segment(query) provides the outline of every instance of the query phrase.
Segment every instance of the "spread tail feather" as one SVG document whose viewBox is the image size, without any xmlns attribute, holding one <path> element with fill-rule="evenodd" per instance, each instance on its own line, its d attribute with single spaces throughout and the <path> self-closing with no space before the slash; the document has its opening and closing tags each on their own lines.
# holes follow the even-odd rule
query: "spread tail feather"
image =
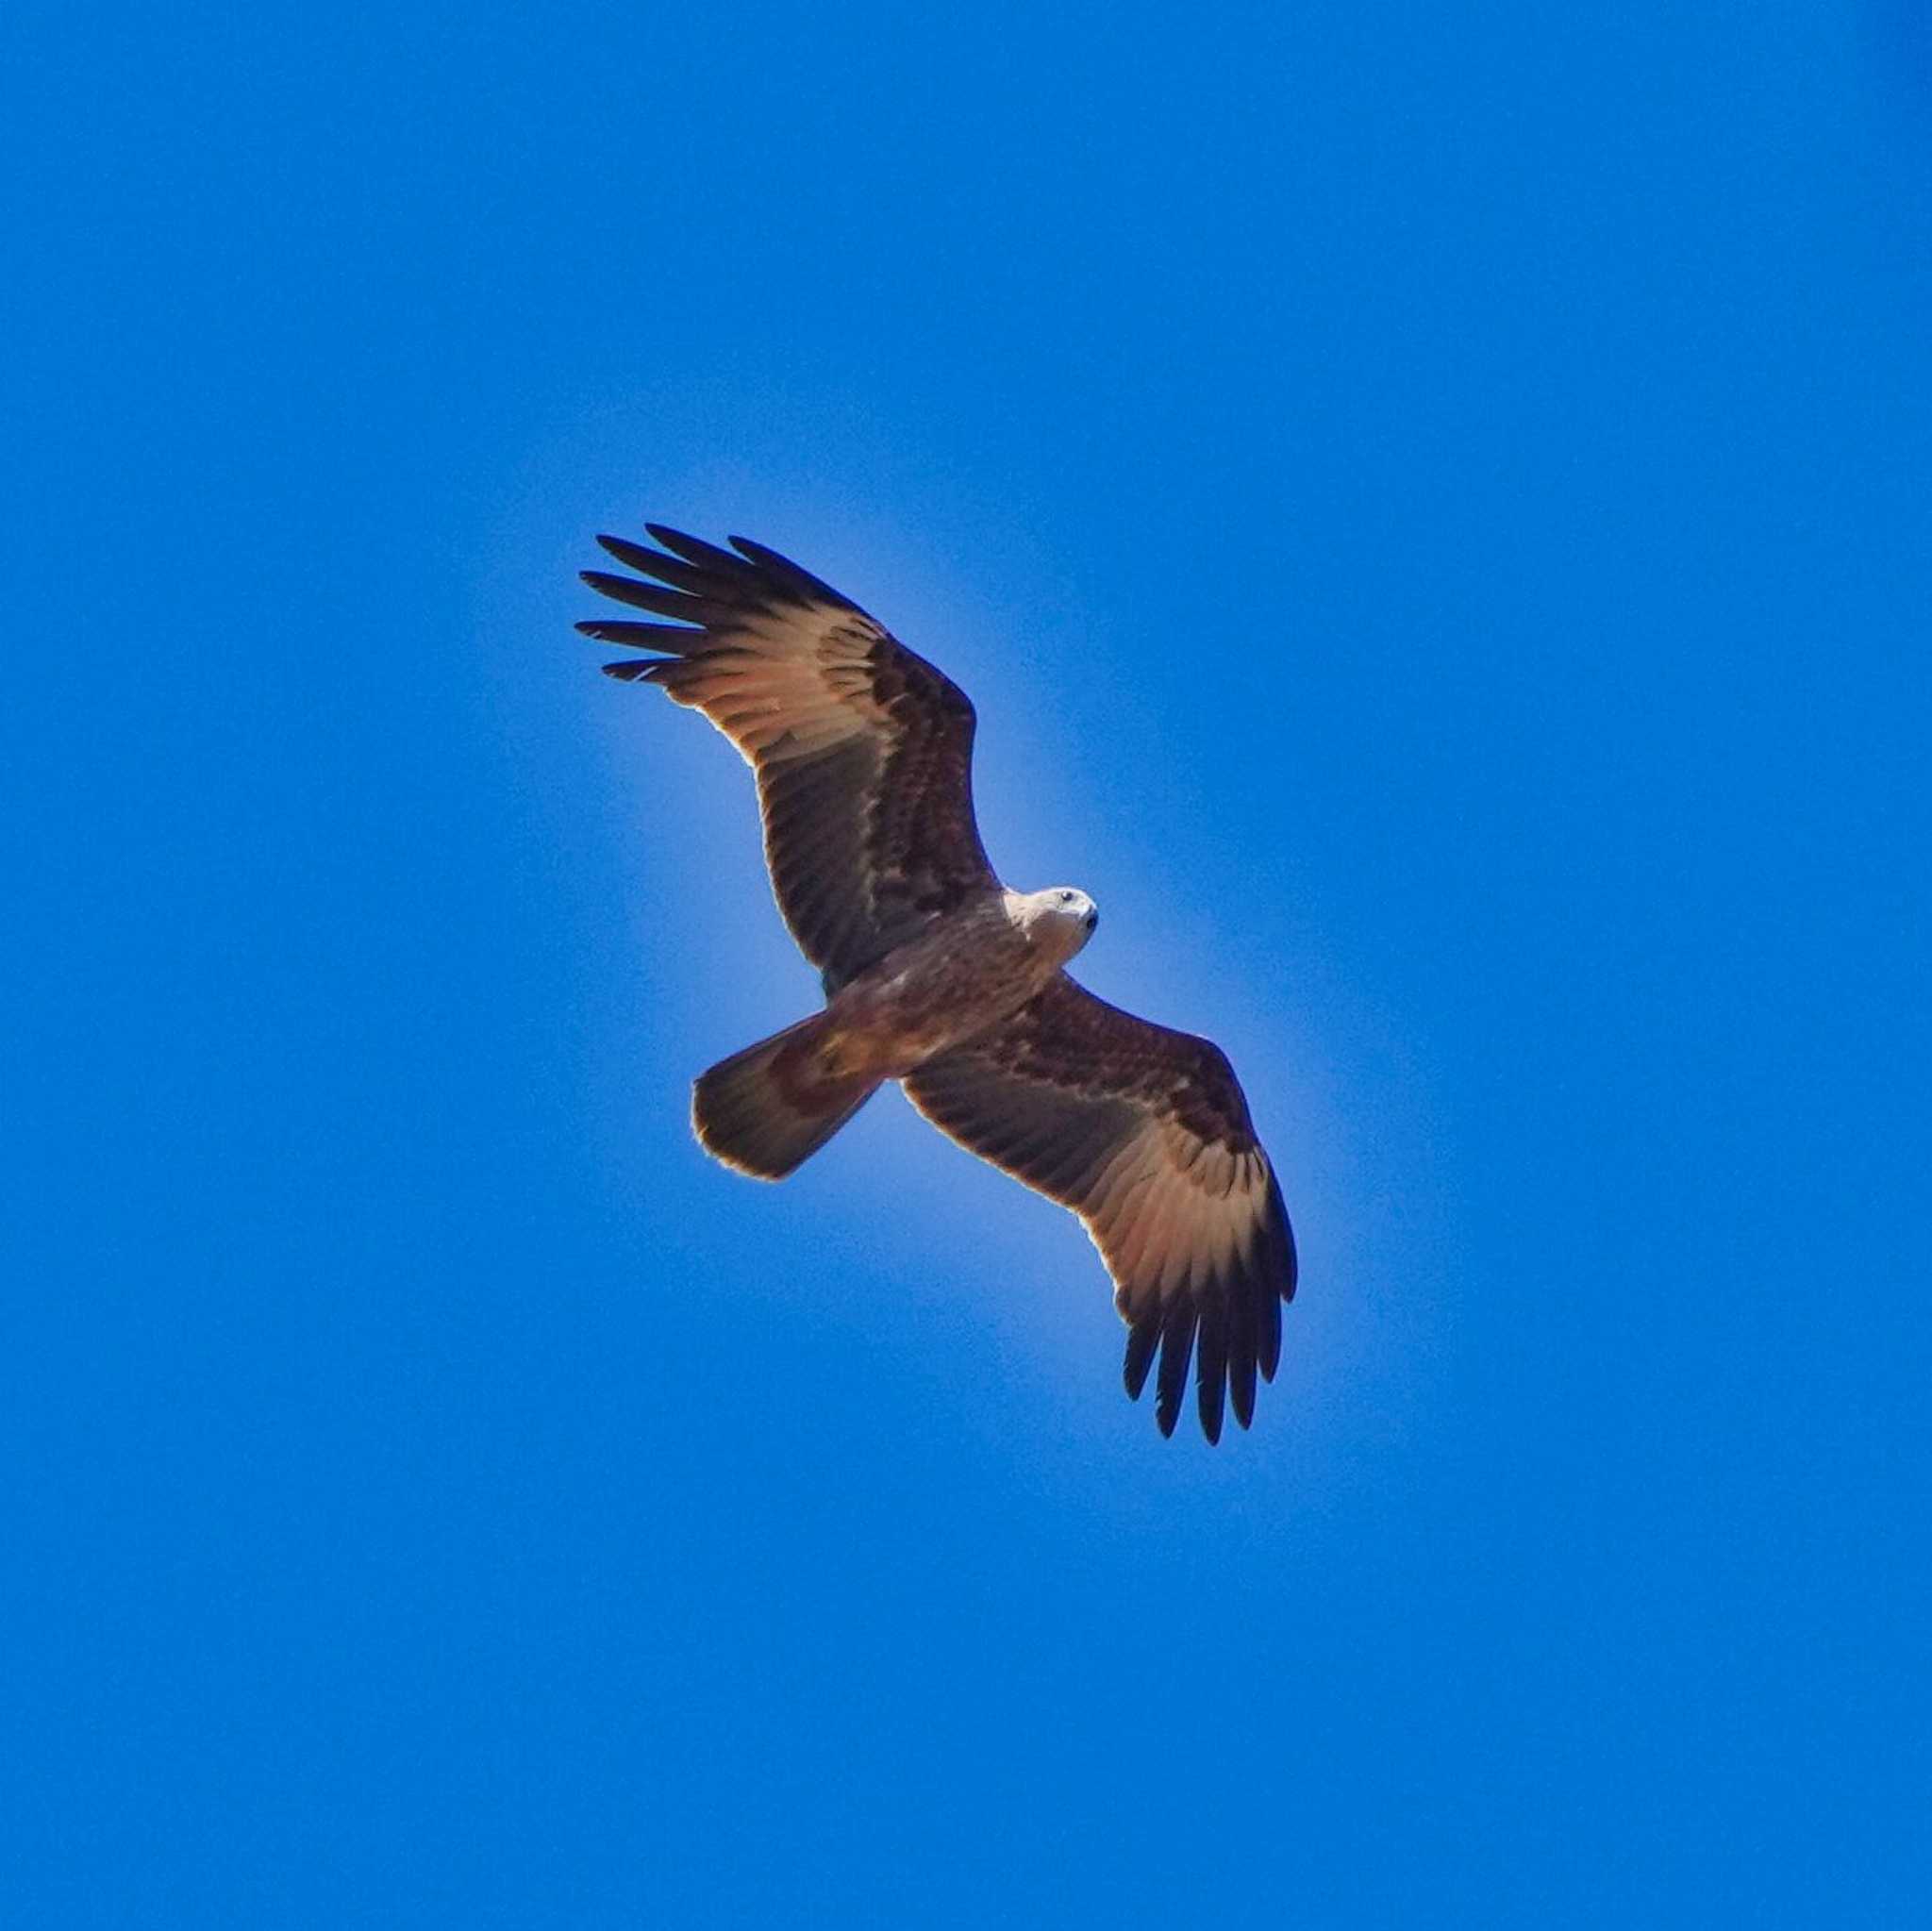
<svg viewBox="0 0 1932 1931">
<path fill-rule="evenodd" d="M 850 1119 L 878 1087 L 876 1078 L 826 1075 L 812 1060 L 825 1016 L 821 1012 L 722 1060 L 698 1078 L 693 1087 L 692 1128 L 700 1143 L 720 1161 L 756 1177 L 776 1180 L 789 1174 Z"/>
</svg>

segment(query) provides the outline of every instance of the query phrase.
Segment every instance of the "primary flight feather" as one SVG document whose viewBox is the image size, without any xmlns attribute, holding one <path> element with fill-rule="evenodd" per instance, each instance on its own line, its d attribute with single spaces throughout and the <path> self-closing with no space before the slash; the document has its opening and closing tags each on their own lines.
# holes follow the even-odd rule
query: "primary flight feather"
<svg viewBox="0 0 1932 1931">
<path fill-rule="evenodd" d="M 1272 1380 L 1279 1358 L 1281 1305 L 1295 1291 L 1296 1251 L 1280 1190 L 1228 1060 L 1212 1043 L 1123 1012 L 1080 987 L 1062 970 L 1098 924 L 1091 899 L 1070 887 L 1023 894 L 1002 886 L 980 843 L 971 792 L 974 707 L 958 688 L 838 591 L 775 552 L 738 537 L 727 550 L 653 524 L 654 548 L 608 535 L 597 541 L 630 574 L 585 571 L 590 588 L 662 622 L 589 621 L 576 627 L 592 639 L 657 654 L 604 666 L 611 676 L 658 685 L 725 732 L 757 772 L 767 860 L 780 911 L 826 991 L 824 1010 L 716 1065 L 694 1084 L 692 1121 L 700 1143 L 728 1166 L 767 1179 L 781 1179 L 827 1140 L 885 1080 L 899 1079 L 917 1108 L 957 1141 L 1079 1214 L 1106 1261 L 1128 1333 L 1124 1379 L 1137 1400 L 1156 1363 L 1156 1420 L 1171 1435 L 1185 1399 L 1191 1361 L 1202 1430 L 1218 1441 L 1225 1405 L 1248 1426 L 1258 1379 Z"/>
</svg>

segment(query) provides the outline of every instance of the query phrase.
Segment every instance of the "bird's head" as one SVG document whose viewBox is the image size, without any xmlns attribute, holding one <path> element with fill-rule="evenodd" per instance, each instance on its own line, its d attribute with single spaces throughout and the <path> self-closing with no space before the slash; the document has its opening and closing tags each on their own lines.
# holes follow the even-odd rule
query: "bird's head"
<svg viewBox="0 0 1932 1931">
<path fill-rule="evenodd" d="M 1022 917 L 1037 942 L 1049 946 L 1061 960 L 1070 958 L 1084 946 L 1097 926 L 1098 909 L 1090 896 L 1075 888 L 1057 887 L 1028 894 L 1021 901 Z"/>
</svg>

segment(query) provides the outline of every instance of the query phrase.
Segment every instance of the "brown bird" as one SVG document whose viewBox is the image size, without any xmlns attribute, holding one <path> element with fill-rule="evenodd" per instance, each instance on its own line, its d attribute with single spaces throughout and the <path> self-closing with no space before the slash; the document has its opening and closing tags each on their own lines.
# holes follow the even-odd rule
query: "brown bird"
<svg viewBox="0 0 1932 1931">
<path fill-rule="evenodd" d="M 824 977 L 824 1009 L 717 1064 L 695 1081 L 691 1120 L 700 1143 L 726 1165 L 765 1179 L 782 1179 L 827 1140 L 886 1080 L 898 1079 L 917 1108 L 954 1140 L 1078 1214 L 1106 1261 L 1127 1328 L 1124 1386 L 1137 1400 L 1158 1353 L 1156 1416 L 1163 1435 L 1174 1431 L 1193 1357 L 1200 1425 L 1217 1442 L 1227 1398 L 1243 1428 L 1252 1419 L 1257 1379 L 1272 1380 L 1279 1357 L 1282 1304 L 1296 1288 L 1295 1245 L 1278 1185 L 1227 1058 L 1212 1042 L 1128 1015 L 1080 987 L 1062 970 L 1098 924 L 1093 901 L 1073 887 L 1016 893 L 998 880 L 980 843 L 970 786 L 974 709 L 959 689 L 852 602 L 787 558 L 741 537 L 727 550 L 653 524 L 654 548 L 608 535 L 597 541 L 634 575 L 582 572 L 591 590 L 666 622 L 591 621 L 576 625 L 587 637 L 659 655 L 605 665 L 610 676 L 658 685 L 727 735 L 757 773 L 768 864 L 779 907 L 799 946 Z"/>
</svg>

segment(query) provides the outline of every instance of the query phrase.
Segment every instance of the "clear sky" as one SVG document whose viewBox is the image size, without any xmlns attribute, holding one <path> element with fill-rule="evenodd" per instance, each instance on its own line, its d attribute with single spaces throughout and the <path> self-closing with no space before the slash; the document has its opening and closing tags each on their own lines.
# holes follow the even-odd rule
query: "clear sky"
<svg viewBox="0 0 1932 1931">
<path fill-rule="evenodd" d="M 5 1916 L 34 1926 L 1920 1923 L 1927 1887 L 1927 669 L 1932 430 L 1932 24 L 1907 1 L 1414 8 L 1356 0 L 1163 9 L 40 6 L 9 7 L 0 80 L 10 681 L 7 1364 Z M 700 719 L 597 676 L 575 571 L 647 517 L 786 549 L 871 608 L 976 698 L 986 842 L 1016 884 L 1078 883 L 1105 912 L 1080 973 L 1100 992 L 1227 1048 L 1282 1174 L 1305 1263 L 1276 1384 L 1216 1452 L 1125 1402 L 1107 1283 L 1078 1225 L 881 1099 L 790 1184 L 761 1189 L 704 1159 L 685 1124 L 690 1077 L 815 999 L 761 881 L 749 774 Z"/>
</svg>

